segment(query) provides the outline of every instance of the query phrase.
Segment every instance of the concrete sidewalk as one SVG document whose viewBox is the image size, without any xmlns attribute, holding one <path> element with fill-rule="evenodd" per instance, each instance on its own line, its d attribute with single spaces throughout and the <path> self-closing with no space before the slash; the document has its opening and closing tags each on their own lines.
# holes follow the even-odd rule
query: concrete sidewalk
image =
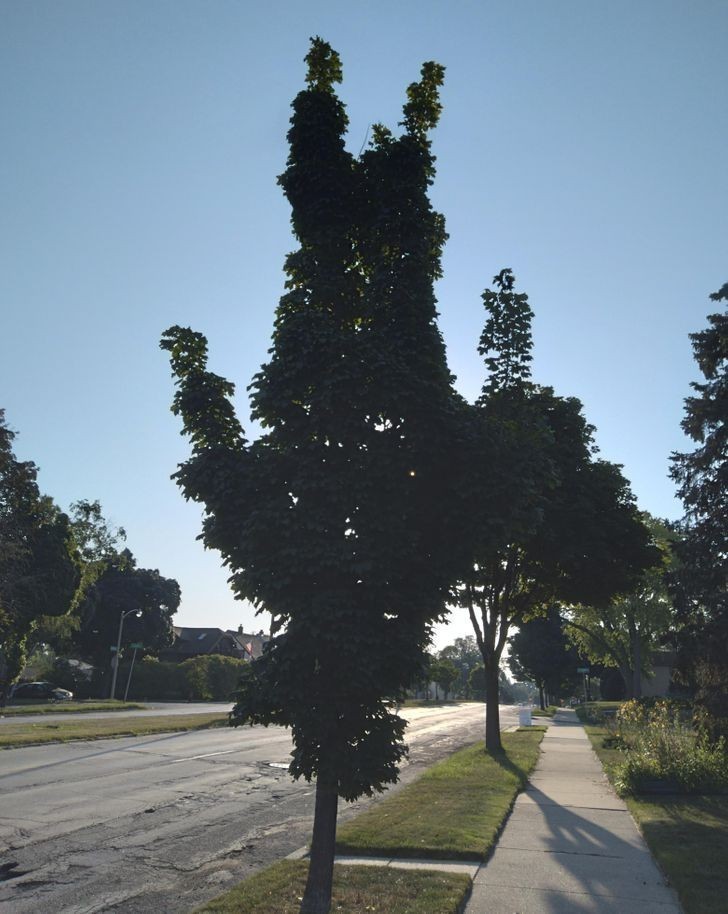
<svg viewBox="0 0 728 914">
<path fill-rule="evenodd" d="M 679 902 L 654 862 L 623 801 L 616 796 L 574 712 L 560 710 L 545 734 L 540 758 L 526 791 L 519 796 L 490 860 L 478 869 L 464 914 L 682 914 Z"/>
</svg>

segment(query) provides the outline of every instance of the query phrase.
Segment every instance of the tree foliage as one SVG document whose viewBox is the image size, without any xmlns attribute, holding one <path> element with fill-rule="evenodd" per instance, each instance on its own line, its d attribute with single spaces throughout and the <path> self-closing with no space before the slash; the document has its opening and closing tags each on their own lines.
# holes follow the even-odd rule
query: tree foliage
<svg viewBox="0 0 728 914">
<path fill-rule="evenodd" d="M 162 338 L 178 382 L 173 411 L 181 416 L 194 453 L 175 475 L 185 495 L 205 505 L 202 540 L 222 554 L 235 595 L 271 613 L 275 635 L 262 658 L 249 665 L 236 708 L 236 720 L 290 725 L 295 746 L 290 769 L 294 777 L 317 778 L 317 802 L 310 874 L 302 911 L 328 911 L 337 795 L 352 799 L 395 780 L 404 749 L 403 722 L 389 711 L 386 698 L 398 696 L 419 675 L 431 624 L 442 616 L 454 563 L 450 521 L 442 506 L 453 502 L 460 413 L 437 324 L 433 282 L 440 274 L 440 253 L 445 237 L 444 218 L 433 210 L 426 193 L 435 171 L 428 132 L 437 123 L 443 68 L 431 62 L 423 66 L 420 80 L 408 88 L 400 136 L 377 124 L 371 147 L 356 158 L 345 149 L 346 113 L 333 88 L 341 78 L 340 58 L 323 40 L 313 39 L 308 57 L 307 88 L 293 100 L 287 167 L 279 181 L 292 208 L 291 222 L 299 247 L 286 258 L 286 290 L 277 309 L 270 357 L 250 386 L 253 415 L 265 432 L 249 444 L 232 407 L 233 384 L 208 371 L 206 339 L 192 330 L 173 326 Z"/>
<path fill-rule="evenodd" d="M 728 735 L 728 471 L 728 313 L 723 305 L 723 311 L 708 315 L 708 328 L 690 335 L 696 361 L 704 380 L 691 385 L 696 395 L 686 398 L 682 428 L 697 446 L 691 453 L 673 453 L 671 473 L 686 511 L 681 527 L 682 537 L 676 547 L 679 564 L 673 578 L 678 608 L 679 642 L 683 677 L 697 686 L 697 699 L 705 712 L 706 730 L 713 737 Z M 709 297 L 716 303 L 728 301 L 727 283 Z"/>
<path fill-rule="evenodd" d="M 79 641 L 78 632 L 82 623 L 80 608 L 89 589 L 103 572 L 111 559 L 118 559 L 120 545 L 127 538 L 123 527 L 116 528 L 105 518 L 99 501 L 80 500 L 70 505 L 69 515 L 71 532 L 80 563 L 81 579 L 75 595 L 71 612 L 61 616 L 43 615 L 36 621 L 29 643 L 29 651 L 49 647 L 58 655 L 72 654 L 77 650 Z M 100 648 L 97 655 L 103 656 Z M 108 651 L 108 644 L 103 648 Z"/>
<path fill-rule="evenodd" d="M 107 667 L 111 659 L 110 648 L 116 644 L 121 613 L 139 610 L 139 615 L 130 615 L 125 619 L 122 632 L 121 655 L 133 643 L 143 643 L 145 653 L 153 656 L 173 642 L 172 617 L 179 606 L 181 595 L 177 580 L 161 576 L 156 569 L 138 569 L 135 558 L 127 548 L 120 553 L 114 553 L 99 561 L 94 580 L 85 590 L 77 608 L 79 627 L 72 637 L 76 652 L 85 660 L 97 667 Z"/>
<path fill-rule="evenodd" d="M 566 626 L 570 636 L 582 654 L 593 663 L 617 668 L 624 682 L 625 694 L 628 698 L 639 698 L 642 694 L 642 677 L 651 671 L 650 654 L 658 648 L 669 631 L 673 620 L 673 607 L 667 585 L 667 577 L 672 560 L 672 546 L 676 541 L 676 535 L 666 523 L 643 513 L 642 518 L 652 536 L 660 561 L 643 573 L 630 591 L 620 594 L 610 601 L 595 605 L 579 604 L 568 609 Z"/>
<path fill-rule="evenodd" d="M 455 589 L 455 601 L 469 612 L 486 672 L 486 747 L 501 748 L 498 709 L 498 677 L 500 661 L 511 627 L 545 611 L 553 601 L 599 603 L 630 587 L 639 573 L 652 561 L 647 532 L 640 520 L 627 482 L 616 465 L 595 458 L 593 428 L 586 423 L 579 400 L 557 397 L 551 388 L 537 386 L 530 380 L 531 342 L 530 325 L 532 314 L 526 295 L 515 292 L 512 271 L 503 269 L 494 279 L 497 291 L 486 290 L 483 297 L 488 317 L 479 347 L 489 369 L 482 393 L 473 410 L 474 446 L 466 474 L 471 520 L 464 525 L 464 535 L 472 549 L 470 567 Z"/>
<path fill-rule="evenodd" d="M 465 695 L 469 696 L 469 672 L 482 661 L 480 652 L 474 636 L 469 634 L 468 636 L 456 638 L 453 643 L 445 646 L 438 654 L 438 659 L 452 661 L 458 669 L 459 677 L 464 687 Z"/>
<path fill-rule="evenodd" d="M 443 696 L 446 700 L 453 686 L 457 682 L 460 677 L 460 671 L 453 661 L 446 658 L 439 658 L 430 663 L 429 671 L 430 680 L 443 690 Z"/>
<path fill-rule="evenodd" d="M 18 461 L 13 452 L 14 433 L 5 423 L 4 410 L 0 410 L 0 702 L 4 702 L 9 686 L 21 672 L 25 661 L 27 640 L 41 616 L 61 616 L 69 611 L 80 579 L 79 562 L 68 517 L 62 513 L 49 497 L 41 494 L 37 482 L 37 468 L 32 461 Z"/>
<path fill-rule="evenodd" d="M 533 682 L 539 690 L 540 707 L 544 710 L 547 704 L 574 693 L 577 679 L 578 656 L 566 635 L 558 606 L 550 606 L 543 615 L 522 623 L 517 631 L 510 638 L 509 666 L 516 680 Z"/>
</svg>

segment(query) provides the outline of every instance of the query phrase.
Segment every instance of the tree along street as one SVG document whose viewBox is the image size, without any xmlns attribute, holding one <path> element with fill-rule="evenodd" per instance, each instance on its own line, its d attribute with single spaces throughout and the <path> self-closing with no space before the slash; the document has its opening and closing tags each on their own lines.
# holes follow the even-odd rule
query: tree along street
<svg viewBox="0 0 728 914">
<path fill-rule="evenodd" d="M 0 909 L 9 914 L 35 914 L 39 911 L 78 914 L 123 910 L 124 914 L 177 914 L 190 910 L 256 870 L 302 847 L 310 838 L 314 785 L 291 781 L 286 769 L 292 745 L 289 732 L 277 727 L 248 727 L 17 749 L 0 753 L 0 792 L 3 798 L 0 814 Z M 410 760 L 403 766 L 401 784 L 409 783 L 427 767 L 461 746 L 482 739 L 482 704 L 408 709 Z M 365 799 L 353 804 L 341 804 L 340 821 L 372 802 Z M 502 726 L 516 724 L 515 708 L 503 708 Z"/>
</svg>

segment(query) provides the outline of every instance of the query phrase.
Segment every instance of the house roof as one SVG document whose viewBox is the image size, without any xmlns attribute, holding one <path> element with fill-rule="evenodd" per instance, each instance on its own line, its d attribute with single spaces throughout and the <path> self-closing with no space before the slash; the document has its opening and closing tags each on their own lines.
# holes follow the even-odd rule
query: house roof
<svg viewBox="0 0 728 914">
<path fill-rule="evenodd" d="M 172 649 L 180 653 L 211 653 L 223 637 L 229 637 L 229 633 L 217 628 L 201 628 L 173 627 L 176 638 Z"/>
</svg>

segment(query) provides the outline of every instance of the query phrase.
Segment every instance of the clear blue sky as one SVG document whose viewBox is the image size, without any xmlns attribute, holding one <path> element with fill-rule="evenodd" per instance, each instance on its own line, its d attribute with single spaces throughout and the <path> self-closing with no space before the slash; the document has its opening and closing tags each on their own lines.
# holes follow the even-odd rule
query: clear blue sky
<svg viewBox="0 0 728 914">
<path fill-rule="evenodd" d="M 484 320 L 480 293 L 500 267 L 512 267 L 535 312 L 535 380 L 582 399 L 604 457 L 623 464 L 642 508 L 673 518 L 681 513 L 667 474 L 669 452 L 690 447 L 679 430 L 683 401 L 696 374 L 687 334 L 704 326 L 709 294 L 727 280 L 728 2 L 656 0 L 579 0 L 343 2 L 339 0 L 240 2 L 193 0 L 6 0 L 0 4 L 0 111 L 3 139 L 0 161 L 0 404 L 18 435 L 16 452 L 40 465 L 40 484 L 64 508 L 79 498 L 100 499 L 108 517 L 125 527 L 138 562 L 179 580 L 183 595 L 178 624 L 260 627 L 268 623 L 231 598 L 217 557 L 197 544 L 201 510 L 184 502 L 169 476 L 189 451 L 169 410 L 172 388 L 167 360 L 157 344 L 169 324 L 189 324 L 209 337 L 212 369 L 236 382 L 239 415 L 248 424 L 247 383 L 266 357 L 286 252 L 292 247 L 288 207 L 274 179 L 284 169 L 289 103 L 303 85 L 308 36 L 321 34 L 343 57 L 351 150 L 359 152 L 372 121 L 397 126 L 406 87 L 429 58 L 445 64 L 444 114 L 433 138 L 439 173 L 431 195 L 450 231 L 438 297 L 450 365 L 465 396 L 476 397 L 484 374 L 475 346 Z M 440 645 L 470 630 L 462 617 L 437 637 Z"/>
</svg>

